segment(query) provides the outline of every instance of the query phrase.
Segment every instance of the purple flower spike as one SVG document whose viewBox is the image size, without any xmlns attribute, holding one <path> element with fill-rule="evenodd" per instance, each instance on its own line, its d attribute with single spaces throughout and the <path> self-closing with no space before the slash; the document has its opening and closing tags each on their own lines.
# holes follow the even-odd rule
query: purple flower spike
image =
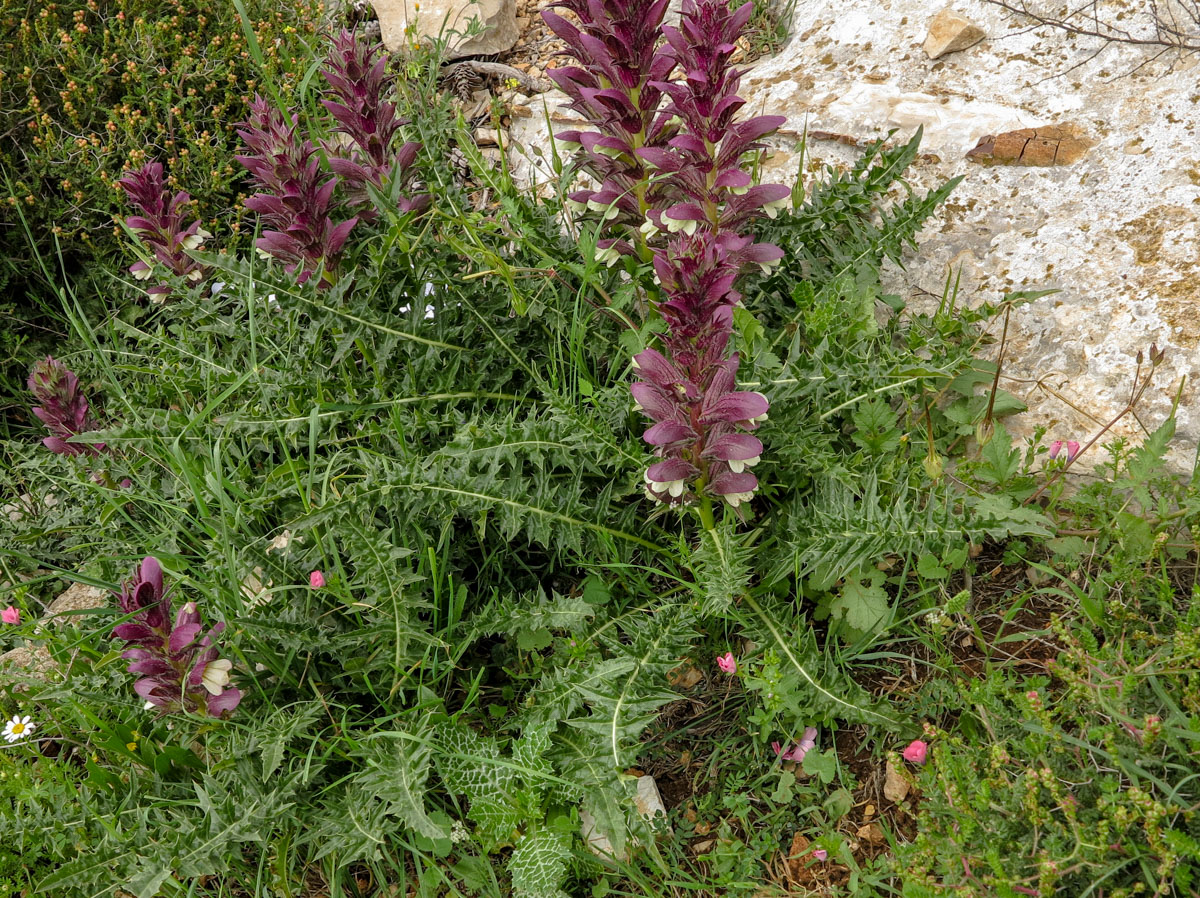
<svg viewBox="0 0 1200 898">
<path fill-rule="evenodd" d="M 184 711 L 218 717 L 230 714 L 241 700 L 241 692 L 229 684 L 232 662 L 219 658 L 213 641 L 224 629 L 224 623 L 216 623 L 204 636 L 202 619 L 195 602 L 184 603 L 171 624 L 171 605 L 169 595 L 164 591 L 163 572 L 158 560 L 148 556 L 117 596 L 121 610 L 134 618 L 116 626 L 112 635 L 131 646 L 121 656 L 130 662 L 127 671 L 140 677 L 134 684 L 134 691 L 146 702 L 147 708 L 156 708 L 165 714 Z"/>
<path fill-rule="evenodd" d="M 414 163 L 422 144 L 410 141 L 396 146 L 400 128 L 410 122 L 399 116 L 394 98 L 397 78 L 386 71 L 387 59 L 380 44 L 369 45 L 351 31 L 343 30 L 333 41 L 322 73 L 330 87 L 330 98 L 321 102 L 336 122 L 335 130 L 347 140 L 325 142 L 324 146 L 329 155 L 331 170 L 343 179 L 352 205 L 360 208 L 359 219 L 371 221 L 377 216 L 365 188 L 368 183 L 380 189 L 397 177 L 403 182 L 412 181 Z M 427 194 L 399 199 L 399 212 L 421 210 L 431 202 Z"/>
<path fill-rule="evenodd" d="M 28 387 L 40 405 L 32 407 L 32 412 L 47 428 L 51 435 L 43 439 L 43 444 L 54 453 L 68 455 L 95 455 L 107 450 L 104 443 L 91 444 L 68 442 L 71 437 L 96 429 L 96 424 L 90 414 L 88 401 L 80 390 L 77 376 L 60 362 L 48 356 L 34 365 L 27 382 Z"/>
<path fill-rule="evenodd" d="M 332 284 L 331 274 L 345 241 L 358 218 L 335 222 L 332 217 L 332 199 L 338 178 L 323 175 L 314 144 L 297 136 L 297 117 L 293 115 L 290 121 L 257 94 L 251 106 L 250 118 L 238 132 L 249 152 L 235 157 L 263 190 L 247 199 L 246 207 L 260 214 L 268 228 L 257 242 L 259 251 L 282 261 L 287 272 L 296 274 L 298 283 L 304 283 L 315 275 L 319 286 L 326 287 Z"/>
<path fill-rule="evenodd" d="M 211 234 L 200 227 L 200 221 L 196 220 L 185 227 L 182 209 L 191 202 L 190 195 L 183 191 L 172 194 L 167 186 L 162 165 L 155 161 L 127 174 L 117 182 L 125 191 L 128 201 L 140 213 L 126 218 L 126 223 L 153 257 L 152 262 L 141 259 L 129 267 L 129 271 L 137 280 L 149 280 L 159 270 L 196 283 L 207 277 L 208 269 L 195 261 L 186 253 L 191 250 L 199 249 Z M 171 289 L 166 283 L 147 288 L 147 293 L 154 302 L 161 302 L 169 297 Z"/>
<path fill-rule="evenodd" d="M 741 232 L 757 218 L 773 218 L 791 202 L 791 189 L 779 184 L 755 185 L 744 164 L 765 145 L 759 141 L 786 121 L 777 115 L 737 120 L 744 102 L 737 94 L 742 74 L 729 64 L 752 10 L 750 3 L 731 10 L 725 0 L 683 0 L 680 27 L 663 26 L 666 0 L 559 0 L 550 7 L 569 10 L 578 25 L 549 10 L 542 17 L 579 63 L 549 73 L 595 130 L 564 131 L 558 138 L 578 145 L 578 163 L 600 186 L 571 192 L 567 206 L 582 214 L 597 214 L 606 233 L 597 243 L 597 260 L 612 264 L 623 254 L 652 262 L 659 289 L 655 306 L 667 325 L 660 349 L 647 349 L 633 359 L 639 380 L 631 389 L 637 406 L 653 423 L 642 435 L 660 460 L 646 471 L 647 494 L 656 501 L 677 505 L 700 501 L 702 519 L 711 527 L 708 508 L 714 497 L 736 510 L 752 498 L 759 481 L 745 469 L 759 462 L 763 443 L 746 433 L 766 419 L 770 403 L 762 394 L 736 390 L 739 356 L 727 352 L 733 329 L 733 308 L 742 301 L 736 283 L 748 272 L 766 272 L 783 257 L 783 250 Z"/>
</svg>

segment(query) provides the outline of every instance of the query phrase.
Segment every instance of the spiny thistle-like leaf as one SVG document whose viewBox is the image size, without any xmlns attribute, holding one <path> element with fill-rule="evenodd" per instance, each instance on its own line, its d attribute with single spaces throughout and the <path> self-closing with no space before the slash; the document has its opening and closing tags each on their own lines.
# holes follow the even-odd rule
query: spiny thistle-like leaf
<svg viewBox="0 0 1200 898">
<path fill-rule="evenodd" d="M 571 856 L 569 835 L 541 828 L 538 832 L 523 837 L 515 848 L 509 861 L 508 868 L 511 874 L 513 895 L 523 898 L 568 898 L 560 887 L 567 870 L 567 863 Z"/>
</svg>

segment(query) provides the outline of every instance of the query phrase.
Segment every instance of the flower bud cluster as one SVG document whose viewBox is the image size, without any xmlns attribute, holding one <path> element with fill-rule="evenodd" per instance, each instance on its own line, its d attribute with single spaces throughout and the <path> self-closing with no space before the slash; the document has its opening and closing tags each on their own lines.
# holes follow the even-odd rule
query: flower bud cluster
<svg viewBox="0 0 1200 898">
<path fill-rule="evenodd" d="M 330 97 L 322 101 L 343 140 L 324 142 L 330 172 L 324 171 L 315 143 L 298 135 L 298 115 L 285 115 L 256 95 L 249 119 L 238 132 L 249 152 L 235 157 L 248 171 L 261 189 L 244 204 L 261 216 L 268 228 L 256 243 L 260 253 L 280 259 L 301 284 L 316 275 L 319 287 L 330 287 L 339 255 L 352 229 L 360 220 L 368 221 L 377 216 L 366 190 L 369 184 L 381 189 L 398 178 L 411 180 L 420 144 L 408 142 L 396 147 L 398 131 L 407 121 L 396 114 L 395 78 L 386 74 L 386 60 L 377 47 L 363 43 L 352 33 L 344 30 L 334 39 L 323 74 L 330 87 Z M 419 211 L 431 202 L 427 194 L 398 199 L 400 212 Z M 358 214 L 338 222 L 337 210 L 342 206 Z M 334 201 L 339 184 L 345 188 L 345 201 Z"/>
<path fill-rule="evenodd" d="M 413 166 L 422 144 L 410 141 L 395 147 L 400 128 L 410 121 L 397 115 L 395 76 L 386 71 L 387 59 L 378 44 L 372 45 L 360 40 L 350 30 L 343 30 L 335 37 L 322 74 L 329 84 L 331 98 L 323 99 L 322 104 L 335 121 L 334 130 L 349 140 L 324 142 L 332 171 L 343 179 L 350 205 L 360 208 L 359 219 L 372 221 L 377 215 L 366 190 L 367 183 L 380 189 L 395 179 L 409 182 L 415 172 Z M 399 212 L 419 211 L 430 203 L 430 195 L 401 196 L 398 201 Z"/>
<path fill-rule="evenodd" d="M 49 356 L 35 364 L 27 381 L 28 387 L 40 405 L 33 407 L 31 412 L 50 430 L 50 436 L 43 438 L 43 444 L 54 453 L 65 455 L 97 455 L 107 449 L 104 443 L 93 444 L 68 442 L 70 438 L 96 429 L 96 424 L 91 415 L 88 401 L 81 391 L 77 376 L 62 363 Z"/>
<path fill-rule="evenodd" d="M 643 214 L 639 235 L 652 260 L 660 294 L 655 306 L 669 328 L 662 338 L 663 351 L 648 348 L 633 359 L 640 379 L 631 387 L 638 407 L 655 423 L 643 435 L 660 459 L 646 471 L 647 494 L 656 501 L 681 505 L 699 498 L 704 509 L 714 496 L 736 509 L 753 496 L 759 481 L 746 469 L 758 462 L 764 445 L 751 432 L 767 417 L 768 401 L 762 394 L 736 390 L 739 355 L 726 352 L 733 326 L 733 308 L 742 300 L 734 285 L 747 270 L 767 270 L 781 259 L 784 251 L 740 232 L 762 214 L 773 218 L 789 201 L 790 189 L 782 185 L 755 185 L 742 163 L 784 119 L 775 115 L 736 121 L 744 102 L 737 94 L 741 73 L 729 65 L 736 43 L 752 12 L 751 3 L 732 11 L 723 0 L 683 0 L 681 27 L 663 26 L 660 3 L 563 0 L 555 5 L 571 9 L 585 26 L 578 30 L 551 12 L 544 16 L 583 64 L 562 69 L 556 80 L 601 133 L 570 132 L 559 136 L 581 143 L 585 168 L 605 181 L 585 198 L 589 209 Z M 597 244 L 608 263 L 637 250 L 624 233 Z M 649 27 L 657 28 L 667 43 L 659 47 Z"/>
<path fill-rule="evenodd" d="M 132 619 L 115 627 L 112 636 L 131 645 L 121 656 L 131 662 L 127 671 L 141 676 L 134 684 L 134 690 L 145 700 L 147 709 L 158 708 L 163 714 L 184 711 L 218 717 L 231 713 L 241 701 L 242 693 L 230 684 L 231 661 L 219 658 L 214 641 L 225 627 L 220 621 L 203 634 L 202 620 L 195 602 L 184 603 L 172 620 L 170 596 L 164 591 L 163 572 L 158 560 L 148 556 L 118 595 L 119 608 Z"/>
<path fill-rule="evenodd" d="M 198 219 L 184 228 L 182 209 L 192 201 L 188 192 L 180 191 L 172 195 L 166 184 L 163 167 L 159 162 L 148 162 L 138 170 L 129 172 L 117 182 L 123 189 L 131 206 L 139 213 L 126 218 L 125 222 L 152 256 L 152 260 L 140 259 L 129 268 L 130 273 L 139 280 L 148 280 L 155 276 L 156 267 L 164 268 L 168 273 L 198 283 L 207 275 L 207 268 L 188 256 L 188 251 L 198 249 L 211 234 L 202 228 Z M 171 288 L 164 282 L 146 289 L 153 302 L 163 302 L 170 296 Z"/>
</svg>

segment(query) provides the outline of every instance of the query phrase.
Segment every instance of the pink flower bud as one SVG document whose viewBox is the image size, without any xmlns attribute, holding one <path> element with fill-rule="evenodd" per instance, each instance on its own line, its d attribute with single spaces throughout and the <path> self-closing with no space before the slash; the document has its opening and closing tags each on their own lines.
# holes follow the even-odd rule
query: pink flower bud
<svg viewBox="0 0 1200 898">
<path fill-rule="evenodd" d="M 1064 444 L 1062 440 L 1056 440 L 1051 443 L 1048 454 L 1050 459 L 1056 459 L 1061 451 Z"/>
<path fill-rule="evenodd" d="M 1073 461 L 1078 455 L 1080 451 L 1080 443 L 1072 440 L 1066 442 L 1067 450 L 1067 458 L 1068 462 Z"/>
<path fill-rule="evenodd" d="M 904 749 L 902 754 L 905 760 L 910 762 L 919 766 L 925 764 L 927 758 L 928 746 L 924 741 L 918 740 L 914 740 Z"/>
<path fill-rule="evenodd" d="M 819 862 L 827 861 L 828 853 L 825 849 L 816 849 L 811 853 L 814 859 Z"/>
<path fill-rule="evenodd" d="M 19 624 L 21 615 L 19 609 L 11 605 L 4 608 L 0 613 L 0 617 L 3 621 L 3 623 L 12 625 Z"/>
<path fill-rule="evenodd" d="M 736 660 L 731 652 L 728 652 L 717 658 L 717 664 L 720 670 L 728 674 L 735 674 L 737 669 L 737 664 Z"/>
<path fill-rule="evenodd" d="M 323 574 L 320 570 L 313 570 L 310 575 L 310 587 L 315 590 L 322 588 L 327 584 Z"/>
</svg>

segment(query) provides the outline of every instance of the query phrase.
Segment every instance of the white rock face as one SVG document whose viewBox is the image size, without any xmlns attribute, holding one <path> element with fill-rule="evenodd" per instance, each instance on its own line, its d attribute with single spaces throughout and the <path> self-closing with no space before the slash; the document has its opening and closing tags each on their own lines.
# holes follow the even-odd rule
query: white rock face
<svg viewBox="0 0 1200 898">
<path fill-rule="evenodd" d="M 915 186 L 928 189 L 959 174 L 966 177 L 900 269 L 888 272 L 886 288 L 919 303 L 928 295 L 941 296 L 948 271 L 961 269 L 960 301 L 998 300 L 1011 290 L 1057 288 L 1059 292 L 1017 309 L 1012 316 L 1002 386 L 1024 398 L 1031 409 L 1013 423 L 1018 435 L 1045 425 L 1049 439 L 1087 440 L 1124 407 L 1136 367 L 1135 356 L 1153 342 L 1168 351 L 1138 414 L 1151 429 L 1163 419 L 1182 377 L 1186 376 L 1171 464 L 1179 472 L 1190 470 L 1200 427 L 1200 60 L 1166 55 L 1152 62 L 1157 49 L 1111 45 L 1093 58 L 1100 43 L 1047 28 L 1036 29 L 983 0 L 962 0 L 955 5 L 990 37 L 970 50 L 930 61 L 922 47 L 931 6 L 922 0 L 797 0 L 794 19 L 798 31 L 781 53 L 756 65 L 742 81 L 747 111 L 787 115 L 762 178 L 790 183 L 797 175 L 797 144 L 806 127 L 861 138 L 883 137 L 893 128 L 901 140 L 924 126 L 923 157 L 908 173 Z M 1078 124 L 1097 145 L 1070 166 L 979 165 L 964 158 L 984 135 L 1068 123 Z M 527 153 L 515 170 L 530 182 L 548 179 L 546 125 L 534 99 L 535 117 L 522 120 L 512 135 Z M 860 152 L 837 142 L 809 140 L 807 180 L 821 164 L 847 165 Z M 561 95 L 544 94 L 555 131 L 566 127 Z M 1109 434 L 1141 439 L 1138 423 L 1128 416 Z"/>
<path fill-rule="evenodd" d="M 371 0 L 380 24 L 381 38 L 389 51 L 400 50 L 409 40 L 425 41 L 444 33 L 454 32 L 465 34 L 472 19 L 477 18 L 485 30 L 474 37 L 455 37 L 448 43 L 445 59 L 500 53 L 511 48 L 519 37 L 515 0 L 407 0 Z"/>
</svg>

